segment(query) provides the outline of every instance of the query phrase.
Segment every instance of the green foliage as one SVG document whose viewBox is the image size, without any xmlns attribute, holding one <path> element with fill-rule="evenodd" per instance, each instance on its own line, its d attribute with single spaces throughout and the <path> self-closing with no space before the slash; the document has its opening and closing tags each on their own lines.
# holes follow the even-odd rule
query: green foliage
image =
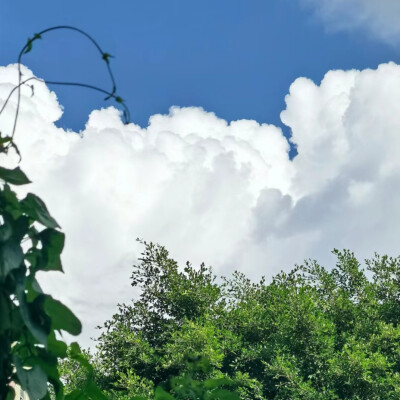
<svg viewBox="0 0 400 400">
<path fill-rule="evenodd" d="M 211 383 L 229 379 L 230 385 L 220 388 L 226 390 L 234 389 L 241 399 L 278 399 L 343 400 L 398 399 L 400 394 L 400 258 L 376 257 L 362 266 L 350 251 L 334 251 L 338 263 L 330 271 L 312 260 L 288 273 L 280 273 L 268 284 L 264 279 L 254 284 L 242 274 L 235 271 L 231 278 L 217 279 L 210 269 L 202 265 L 197 269 L 188 264 L 180 269 L 164 247 L 144 242 L 145 249 L 139 264 L 133 267 L 132 285 L 141 288 L 140 297 L 134 303 L 119 305 L 119 312 L 104 324 L 104 330 L 98 339 L 97 352 L 93 357 L 98 384 L 115 399 L 124 400 L 134 396 L 150 399 L 149 391 L 151 386 L 160 386 L 154 393 L 161 399 L 213 398 L 201 392 Z M 206 356 L 209 368 L 193 370 L 187 362 L 188 357 L 195 357 Z M 220 398 L 224 398 L 226 392 L 220 391 Z"/>
<path fill-rule="evenodd" d="M 21 185 L 30 183 L 25 174 L 18 168 L 11 170 L 0 168 L 0 177 L 3 182 L 0 186 L 0 311 L 0 398 L 5 398 L 10 391 L 10 382 L 14 381 L 27 391 L 31 400 L 38 400 L 48 396 L 48 381 L 52 385 L 57 398 L 63 398 L 63 387 L 57 368 L 57 357 L 65 357 L 67 345 L 57 338 L 62 330 L 77 336 L 81 330 L 81 323 L 68 308 L 48 294 L 43 293 L 36 279 L 36 273 L 41 270 L 62 270 L 60 256 L 64 243 L 64 236 L 58 229 L 58 224 L 51 216 L 42 200 L 30 193 L 20 201 L 9 184 Z"/>
</svg>

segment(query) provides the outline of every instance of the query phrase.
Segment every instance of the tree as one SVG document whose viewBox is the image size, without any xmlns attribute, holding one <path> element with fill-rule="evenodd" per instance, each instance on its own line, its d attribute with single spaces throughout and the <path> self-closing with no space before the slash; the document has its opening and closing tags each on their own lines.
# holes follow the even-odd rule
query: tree
<svg viewBox="0 0 400 400">
<path fill-rule="evenodd" d="M 362 266 L 351 252 L 334 250 L 338 263 L 330 271 L 314 261 L 308 261 L 287 273 L 278 274 L 269 284 L 263 279 L 255 284 L 238 271 L 229 278 L 217 279 L 210 269 L 202 265 L 197 270 L 188 263 L 182 270 L 162 246 L 144 242 L 145 248 L 139 265 L 133 266 L 132 285 L 141 288 L 140 298 L 132 304 L 121 304 L 116 314 L 104 324 L 104 330 L 98 340 L 95 357 L 100 387 L 122 399 L 144 387 L 167 381 L 169 376 L 174 375 L 183 379 L 189 372 L 194 380 L 230 379 L 230 388 L 235 387 L 241 399 L 394 399 L 400 396 L 400 258 L 376 257 Z M 209 369 L 192 372 L 187 363 L 188 357 L 203 357 L 209 361 Z"/>
</svg>

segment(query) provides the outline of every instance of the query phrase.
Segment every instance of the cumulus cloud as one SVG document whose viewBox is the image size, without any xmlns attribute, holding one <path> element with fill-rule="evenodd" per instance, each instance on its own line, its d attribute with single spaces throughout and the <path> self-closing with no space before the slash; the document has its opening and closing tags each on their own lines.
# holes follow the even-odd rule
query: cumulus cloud
<svg viewBox="0 0 400 400">
<path fill-rule="evenodd" d="M 334 260 L 329 253 L 334 248 L 351 248 L 361 257 L 371 257 L 374 251 L 398 255 L 400 182 L 400 115 L 397 110 L 400 99 L 400 67 L 392 63 L 381 65 L 377 70 L 329 71 L 319 86 L 306 78 L 298 78 L 291 86 L 281 118 L 292 130 L 292 141 L 297 145 L 298 155 L 291 161 L 288 156 L 289 144 L 279 127 L 248 120 L 228 122 L 200 108 L 172 107 L 167 115 L 153 115 L 145 129 L 135 124 L 123 125 L 115 108 L 92 111 L 84 131 L 77 133 L 58 128 L 53 124 L 63 113 L 55 95 L 43 83 L 35 83 L 35 96 L 31 97 L 30 88 L 23 88 L 22 106 L 16 139 L 23 156 L 22 167 L 34 182 L 29 189 L 43 198 L 67 235 L 63 258 L 66 275 L 54 274 L 40 277 L 46 287 L 71 306 L 84 322 L 84 344 L 95 334 L 94 327 L 111 315 L 117 302 L 126 301 L 135 296 L 129 282 L 131 267 L 142 249 L 134 239 L 138 237 L 164 244 L 179 261 L 211 264 L 217 272 L 226 274 L 237 268 L 255 278 L 265 275 L 270 277 L 282 269 L 287 270 L 310 256 L 328 265 Z M 4 100 L 17 78 L 15 65 L 0 68 L 0 101 Z M 0 117 L 0 130 L 7 131 L 10 127 L 14 102 L 6 113 Z M 2 157 L 2 164 L 11 162 Z M 32 73 L 24 68 L 26 77 Z"/>
<path fill-rule="evenodd" d="M 367 31 L 374 37 L 390 43 L 399 43 L 400 39 L 400 27 L 398 23 L 400 16 L 400 2 L 397 0 L 301 0 L 302 3 L 314 8 L 317 14 L 327 25 L 331 30 L 342 30 L 357 29 Z"/>
</svg>

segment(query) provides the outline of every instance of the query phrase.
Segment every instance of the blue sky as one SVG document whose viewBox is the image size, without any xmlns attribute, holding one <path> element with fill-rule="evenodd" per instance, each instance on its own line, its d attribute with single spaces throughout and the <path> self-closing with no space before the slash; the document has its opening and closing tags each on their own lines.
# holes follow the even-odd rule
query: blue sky
<svg viewBox="0 0 400 400">
<path fill-rule="evenodd" d="M 106 51 L 116 56 L 112 61 L 120 93 L 129 105 L 134 123 L 146 126 L 150 115 L 167 112 L 170 106 L 200 106 L 227 120 L 248 119 L 280 125 L 280 113 L 284 108 L 284 98 L 292 82 L 301 75 L 319 82 L 330 69 L 373 68 L 383 62 L 398 60 L 400 53 L 398 48 L 370 38 L 363 32 L 329 32 L 308 8 L 296 0 L 203 0 L 199 1 L 165 0 L 138 1 L 128 0 L 116 2 L 71 0 L 63 2 L 50 0 L 36 1 L 2 2 L 0 32 L 2 43 L 0 50 L 0 65 L 6 65 L 15 62 L 19 48 L 25 43 L 28 36 L 47 27 L 60 24 L 69 24 L 85 30 L 96 38 Z M 71 32 L 59 32 L 47 36 L 24 60 L 37 76 L 47 79 L 76 80 L 102 85 L 107 84 L 104 68 L 93 48 L 82 38 Z M 105 105 L 100 95 L 83 90 L 59 87 L 55 89 L 66 114 L 58 124 L 63 127 L 78 130 L 83 128 L 91 109 Z"/>
</svg>

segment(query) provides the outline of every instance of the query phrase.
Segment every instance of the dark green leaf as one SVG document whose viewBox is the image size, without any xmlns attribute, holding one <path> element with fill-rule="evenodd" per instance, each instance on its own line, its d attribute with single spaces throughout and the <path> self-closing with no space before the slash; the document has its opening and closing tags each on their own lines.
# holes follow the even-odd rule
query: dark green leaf
<svg viewBox="0 0 400 400">
<path fill-rule="evenodd" d="M 17 198 L 15 193 L 11 190 L 9 184 L 5 184 L 3 190 L 0 190 L 0 207 L 8 213 L 13 219 L 17 219 L 22 213 L 20 209 L 20 204 L 18 198 Z"/>
<path fill-rule="evenodd" d="M 51 228 L 48 228 L 41 232 L 40 231 L 39 237 L 42 243 L 43 265 L 42 264 L 39 269 L 48 270 L 62 271 L 62 267 L 60 255 L 63 249 L 64 245 L 65 236 L 63 233 Z"/>
<path fill-rule="evenodd" d="M 64 305 L 59 301 L 54 299 L 50 296 L 46 296 L 44 303 L 44 309 L 47 314 L 51 319 L 51 324 L 53 329 L 58 330 L 63 330 L 73 335 L 80 335 L 82 327 L 81 323 L 78 318 L 74 315 L 70 309 Z"/>
<path fill-rule="evenodd" d="M 12 170 L 1 167 L 0 168 L 0 179 L 1 179 L 12 184 L 18 185 L 22 185 L 26 184 L 31 183 L 31 182 L 27 177 L 23 171 L 18 167 Z"/>
<path fill-rule="evenodd" d="M 0 334 L 8 329 L 12 326 L 11 323 L 11 301 L 9 297 L 4 294 L 0 292 L 0 316 L 1 320 L 0 327 Z"/>
<path fill-rule="evenodd" d="M 67 354 L 67 344 L 62 341 L 56 339 L 54 332 L 52 332 L 49 336 L 47 345 L 47 349 L 53 354 L 57 357 L 61 358 L 65 358 Z"/>
<path fill-rule="evenodd" d="M 34 276 L 30 275 L 27 279 L 26 287 L 27 291 L 26 296 L 28 302 L 33 302 L 37 296 L 43 293 L 43 292 L 39 284 Z"/>
<path fill-rule="evenodd" d="M 25 369 L 18 358 L 14 356 L 14 361 L 16 366 L 17 374 L 21 387 L 28 393 L 30 400 L 39 400 L 43 398 L 47 392 L 47 376 L 43 370 L 37 365 L 34 366 L 30 369 Z"/>
<path fill-rule="evenodd" d="M 19 303 L 21 316 L 27 327 L 34 337 L 42 344 L 46 345 L 48 336 L 50 332 L 50 319 L 43 311 L 43 303 L 46 297 L 47 296 L 41 295 L 37 296 L 33 302 L 29 303 L 26 300 L 25 288 L 25 284 L 20 283 L 17 287 L 16 293 Z"/>
<path fill-rule="evenodd" d="M 10 240 L 5 243 L 0 243 L 0 281 L 5 279 L 6 276 L 12 271 L 20 267 L 23 260 L 23 253 L 20 245 L 14 241 Z"/>
<path fill-rule="evenodd" d="M 6 143 L 10 142 L 12 138 L 9 136 L 1 137 L 1 131 L 0 134 L 0 146 L 1 146 Z"/>
<path fill-rule="evenodd" d="M 116 102 L 119 103 L 123 103 L 123 99 L 119 96 L 116 96 L 115 99 Z"/>
<path fill-rule="evenodd" d="M 40 198 L 30 192 L 22 202 L 21 200 L 21 204 L 24 210 L 30 217 L 39 222 L 43 225 L 49 228 L 55 228 L 59 227 L 58 223 L 55 220 L 49 213 L 45 204 Z"/>
<path fill-rule="evenodd" d="M 7 222 L 9 221 L 4 221 L 4 224 L 0 226 L 0 242 L 6 242 L 12 235 L 12 228 L 11 223 Z"/>
<path fill-rule="evenodd" d="M 29 228 L 29 218 L 25 216 L 20 216 L 15 222 L 13 225 L 13 232 L 12 236 L 16 241 L 20 242 L 28 232 Z"/>
<path fill-rule="evenodd" d="M 32 246 L 35 247 L 37 246 L 39 240 L 38 237 L 39 232 L 38 231 L 34 226 L 31 226 L 28 231 L 27 233 L 32 242 Z"/>
</svg>

